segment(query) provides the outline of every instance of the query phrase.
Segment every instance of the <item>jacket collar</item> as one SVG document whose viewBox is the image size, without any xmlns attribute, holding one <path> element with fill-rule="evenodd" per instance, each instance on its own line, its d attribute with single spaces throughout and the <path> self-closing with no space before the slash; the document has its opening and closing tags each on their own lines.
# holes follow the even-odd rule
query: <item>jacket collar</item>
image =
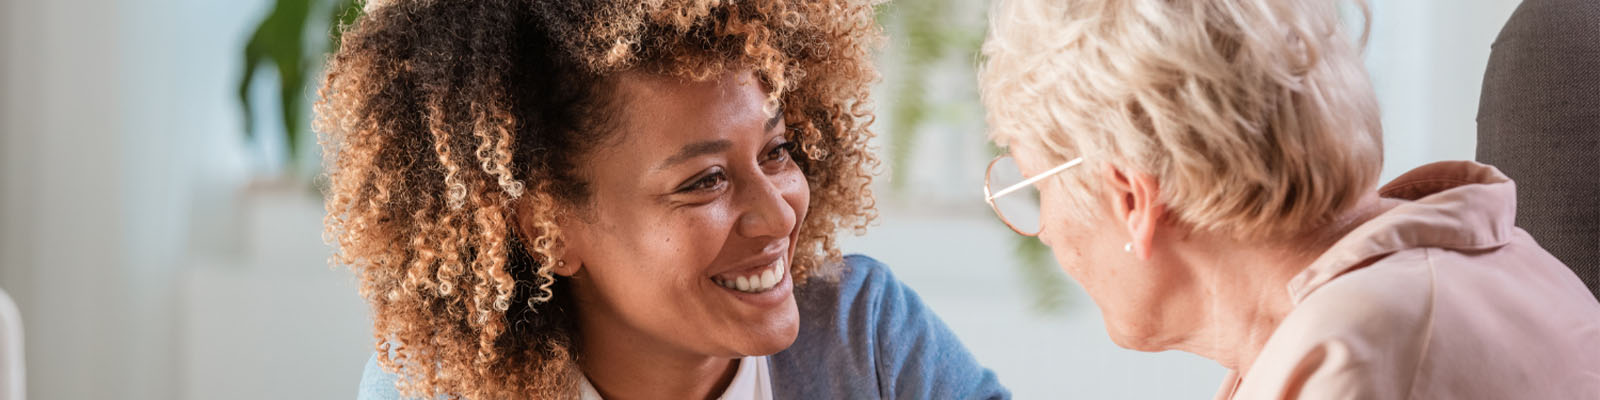
<svg viewBox="0 0 1600 400">
<path fill-rule="evenodd" d="M 1480 250 L 1498 247 L 1509 242 L 1515 230 L 1516 195 L 1514 182 L 1494 167 L 1469 161 L 1448 161 L 1425 165 L 1403 174 L 1379 190 L 1380 196 L 1410 201 L 1388 211 L 1361 225 L 1338 241 L 1287 284 L 1292 301 L 1297 304 L 1308 295 L 1334 278 L 1370 260 L 1404 250 L 1429 247 L 1462 250 Z"/>
</svg>

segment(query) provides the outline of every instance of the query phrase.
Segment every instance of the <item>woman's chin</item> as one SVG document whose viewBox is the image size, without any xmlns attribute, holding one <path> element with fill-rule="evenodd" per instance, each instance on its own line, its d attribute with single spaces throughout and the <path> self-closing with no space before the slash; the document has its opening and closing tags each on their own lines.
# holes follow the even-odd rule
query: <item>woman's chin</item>
<svg viewBox="0 0 1600 400">
<path fill-rule="evenodd" d="M 781 311 L 776 311 L 776 315 L 769 315 L 766 320 L 755 324 L 745 332 L 749 333 L 737 348 L 739 354 L 747 356 L 763 356 L 778 353 L 790 347 L 796 340 L 799 328 L 798 311 L 791 301 L 787 307 L 780 307 Z"/>
<path fill-rule="evenodd" d="M 1170 350 L 1170 342 L 1161 337 L 1160 333 L 1148 328 L 1140 329 L 1122 324 L 1117 324 L 1107 319 L 1105 323 L 1107 333 L 1112 342 L 1125 349 L 1146 352 L 1157 352 Z"/>
<path fill-rule="evenodd" d="M 745 355 L 750 356 L 766 356 L 778 353 L 790 347 L 795 342 L 795 336 L 792 335 L 785 338 L 777 338 L 752 345 L 748 350 L 740 352 Z"/>
<path fill-rule="evenodd" d="M 1130 350 L 1145 352 L 1157 352 L 1162 350 L 1151 345 L 1150 341 L 1140 338 L 1136 338 L 1112 333 L 1109 336 L 1113 343 L 1122 348 Z"/>
</svg>

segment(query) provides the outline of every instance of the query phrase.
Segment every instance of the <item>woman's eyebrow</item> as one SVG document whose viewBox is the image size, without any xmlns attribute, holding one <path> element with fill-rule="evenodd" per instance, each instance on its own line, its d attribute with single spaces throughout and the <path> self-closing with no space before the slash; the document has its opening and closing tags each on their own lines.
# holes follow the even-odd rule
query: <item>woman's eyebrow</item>
<svg viewBox="0 0 1600 400">
<path fill-rule="evenodd" d="M 732 142 L 725 139 L 697 142 L 686 145 L 677 153 L 667 159 L 655 168 L 658 171 L 703 155 L 722 152 L 732 147 Z"/>
<path fill-rule="evenodd" d="M 726 151 L 733 145 L 730 140 L 717 140 L 697 142 L 686 145 L 677 153 L 667 159 L 657 166 L 655 170 L 665 169 L 699 156 Z M 769 131 L 776 127 L 783 120 L 783 110 L 781 105 L 775 109 L 774 114 L 765 124 L 765 129 Z"/>
<path fill-rule="evenodd" d="M 770 131 L 778 125 L 778 123 L 782 122 L 783 116 L 783 107 L 780 103 L 775 109 L 772 117 L 766 122 L 765 127 L 765 131 Z"/>
</svg>

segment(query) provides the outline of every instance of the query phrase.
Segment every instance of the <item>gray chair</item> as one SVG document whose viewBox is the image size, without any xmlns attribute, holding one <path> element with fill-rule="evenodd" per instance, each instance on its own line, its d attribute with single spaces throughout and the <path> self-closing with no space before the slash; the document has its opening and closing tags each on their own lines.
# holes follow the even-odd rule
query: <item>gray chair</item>
<svg viewBox="0 0 1600 400">
<path fill-rule="evenodd" d="M 1517 183 L 1518 225 L 1529 233 L 1546 249 L 1571 268 L 1600 299 L 1600 0 L 1526 0 L 1518 6 L 1494 43 L 1484 79 L 1478 115 L 1477 161 L 1496 166 Z"/>
</svg>

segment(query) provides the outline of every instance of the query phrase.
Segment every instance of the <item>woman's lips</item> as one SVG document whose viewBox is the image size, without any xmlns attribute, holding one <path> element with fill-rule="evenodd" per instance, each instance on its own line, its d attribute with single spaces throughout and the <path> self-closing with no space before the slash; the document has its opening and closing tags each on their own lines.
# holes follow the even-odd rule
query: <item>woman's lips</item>
<svg viewBox="0 0 1600 400">
<path fill-rule="evenodd" d="M 726 273 L 711 277 L 712 281 L 726 288 L 747 293 L 762 293 L 773 289 L 784 280 L 787 270 L 786 260 L 782 257 L 778 257 L 772 264 L 764 267 Z"/>
</svg>

